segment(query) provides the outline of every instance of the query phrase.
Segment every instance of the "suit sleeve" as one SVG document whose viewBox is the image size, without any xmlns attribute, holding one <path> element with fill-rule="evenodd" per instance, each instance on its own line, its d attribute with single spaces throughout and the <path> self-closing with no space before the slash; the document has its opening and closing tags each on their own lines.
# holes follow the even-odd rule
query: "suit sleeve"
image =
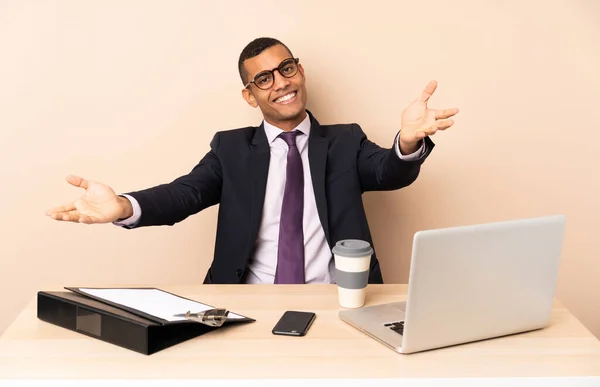
<svg viewBox="0 0 600 387">
<path fill-rule="evenodd" d="M 407 186 L 413 183 L 419 175 L 421 165 L 433 149 L 434 144 L 428 136 L 424 140 L 424 149 L 421 157 L 411 160 L 399 158 L 393 145 L 390 149 L 383 148 L 369 140 L 358 124 L 353 124 L 352 129 L 353 135 L 358 142 L 357 166 L 360 179 L 362 192 L 371 191 L 396 190 Z"/>
<path fill-rule="evenodd" d="M 188 174 L 180 177 L 169 183 L 139 191 L 126 193 L 136 199 L 141 209 L 141 215 L 139 221 L 133 226 L 128 226 L 128 228 L 163 225 L 173 225 L 206 208 L 219 203 L 222 189 L 222 169 L 218 156 L 219 134 L 216 134 L 210 144 L 211 149 Z"/>
</svg>

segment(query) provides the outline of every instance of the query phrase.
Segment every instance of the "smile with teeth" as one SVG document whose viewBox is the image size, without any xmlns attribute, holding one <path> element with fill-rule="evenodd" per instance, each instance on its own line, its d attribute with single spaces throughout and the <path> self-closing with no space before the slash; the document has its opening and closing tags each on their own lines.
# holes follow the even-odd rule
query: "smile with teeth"
<svg viewBox="0 0 600 387">
<path fill-rule="evenodd" d="M 280 97 L 275 100 L 274 102 L 280 104 L 285 104 L 289 103 L 295 98 L 296 94 L 296 92 L 295 91 Z"/>
</svg>

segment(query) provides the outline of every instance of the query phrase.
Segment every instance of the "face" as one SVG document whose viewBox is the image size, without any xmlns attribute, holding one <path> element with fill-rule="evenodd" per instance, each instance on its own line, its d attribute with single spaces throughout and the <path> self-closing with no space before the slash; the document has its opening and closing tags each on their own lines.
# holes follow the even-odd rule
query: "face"
<svg viewBox="0 0 600 387">
<path fill-rule="evenodd" d="M 298 64 L 298 72 L 290 78 L 283 76 L 278 70 L 274 71 L 273 85 L 264 91 L 253 82 L 241 91 L 248 104 L 254 107 L 259 107 L 266 121 L 284 130 L 291 130 L 299 124 L 306 116 L 305 108 L 307 99 L 304 71 L 302 66 Z M 283 60 L 290 59 L 290 54 L 283 45 L 275 45 L 265 50 L 257 56 L 244 61 L 244 65 L 248 75 L 246 80 L 246 84 L 254 79 L 260 73 L 278 68 Z M 264 88 L 264 77 L 257 80 L 258 85 Z M 281 68 L 283 73 L 289 72 L 290 67 Z"/>
</svg>

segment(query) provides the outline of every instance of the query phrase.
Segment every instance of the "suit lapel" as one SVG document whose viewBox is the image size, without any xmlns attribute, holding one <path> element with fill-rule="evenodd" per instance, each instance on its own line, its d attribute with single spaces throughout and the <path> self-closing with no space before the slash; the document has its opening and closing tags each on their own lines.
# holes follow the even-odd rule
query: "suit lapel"
<svg viewBox="0 0 600 387">
<path fill-rule="evenodd" d="M 313 117 L 309 112 L 311 120 L 311 127 L 308 145 L 310 171 L 312 179 L 316 203 L 318 212 L 325 234 L 327 240 L 331 247 L 331 242 L 329 233 L 328 214 L 325 186 L 326 163 L 329 144 L 328 140 L 323 137 L 319 123 Z"/>
<path fill-rule="evenodd" d="M 270 150 L 263 123 L 257 129 L 252 139 L 249 147 L 250 151 L 250 172 L 249 177 L 251 181 L 249 185 L 251 191 L 250 200 L 250 239 L 252 244 L 256 240 L 260 224 L 264 202 L 269 165 L 270 157 Z"/>
</svg>

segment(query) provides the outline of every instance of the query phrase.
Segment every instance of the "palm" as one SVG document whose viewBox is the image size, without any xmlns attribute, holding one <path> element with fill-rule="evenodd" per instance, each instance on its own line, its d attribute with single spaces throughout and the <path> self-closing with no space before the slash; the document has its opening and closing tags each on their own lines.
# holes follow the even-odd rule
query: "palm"
<svg viewBox="0 0 600 387">
<path fill-rule="evenodd" d="M 100 223 L 107 222 L 116 216 L 118 218 L 120 212 L 120 208 L 117 201 L 117 196 L 112 188 L 103 184 L 95 182 L 90 182 L 88 188 L 83 197 L 75 201 L 75 208 L 81 216 L 89 217 L 94 223 Z"/>
<path fill-rule="evenodd" d="M 458 112 L 457 108 L 441 110 L 432 109 L 428 108 L 427 104 L 431 96 L 437 88 L 437 82 L 432 80 L 425 88 L 420 96 L 403 110 L 401 120 L 401 133 L 400 140 L 407 144 L 413 144 L 427 136 L 431 136 L 438 130 L 444 130 L 452 126 L 453 120 L 447 118 L 454 116 Z"/>
<path fill-rule="evenodd" d="M 115 192 L 111 187 L 97 182 L 89 181 L 76 176 L 68 176 L 67 181 L 72 185 L 86 189 L 83 197 L 65 205 L 48 211 L 47 214 L 54 219 L 68 221 L 84 223 L 109 223 L 119 218 L 121 211 Z"/>
<path fill-rule="evenodd" d="M 427 109 L 427 105 L 423 102 L 416 100 L 405 109 L 402 116 L 402 127 L 407 129 L 412 129 L 427 128 L 432 127 L 436 120 L 435 115 L 435 110 Z"/>
</svg>

